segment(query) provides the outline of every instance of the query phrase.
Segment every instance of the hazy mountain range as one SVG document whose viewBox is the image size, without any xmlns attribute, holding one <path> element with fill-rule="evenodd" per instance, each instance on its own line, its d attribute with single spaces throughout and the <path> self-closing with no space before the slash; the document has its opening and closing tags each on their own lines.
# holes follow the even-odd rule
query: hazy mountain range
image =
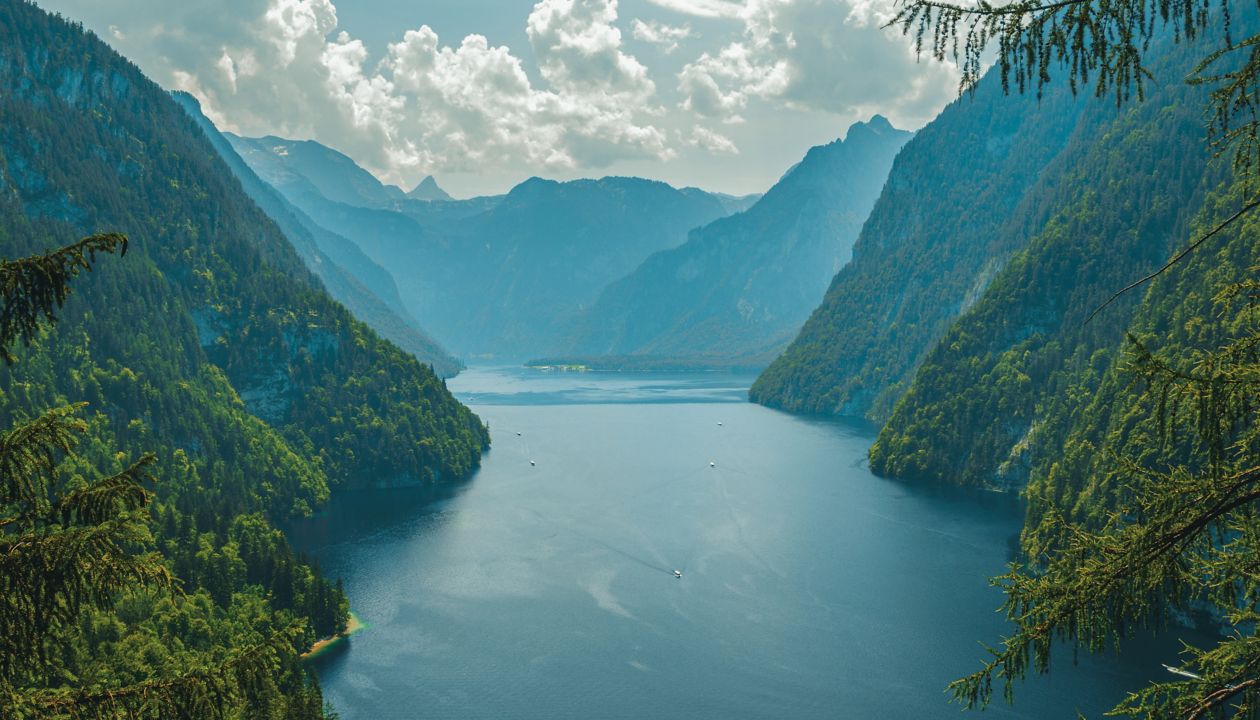
<svg viewBox="0 0 1260 720">
<path fill-rule="evenodd" d="M 851 127 L 844 139 L 813 148 L 749 209 L 694 230 L 682 246 L 654 254 L 629 275 L 608 287 L 581 317 L 568 352 L 580 356 L 617 356 L 636 367 L 664 361 L 667 365 L 712 364 L 764 367 L 786 346 L 821 299 L 834 274 L 849 261 L 852 246 L 882 187 L 896 155 L 913 134 L 895 129 L 880 115 Z"/>
<path fill-rule="evenodd" d="M 898 148 L 911 136 L 878 117 L 850 128 L 845 139 L 812 150 L 763 196 L 736 197 L 635 178 L 609 178 L 560 182 L 531 178 L 502 196 L 450 200 L 430 177 L 409 194 L 380 182 L 342 154 L 311 141 L 225 136 L 241 158 L 298 210 L 326 231 L 346 238 L 377 265 L 390 268 L 404 308 L 448 348 L 463 357 L 535 358 L 541 356 L 577 356 L 596 366 L 693 366 L 732 365 L 762 367 L 788 342 L 822 296 L 831 277 L 848 260 L 850 248 L 884 181 Z"/>
</svg>

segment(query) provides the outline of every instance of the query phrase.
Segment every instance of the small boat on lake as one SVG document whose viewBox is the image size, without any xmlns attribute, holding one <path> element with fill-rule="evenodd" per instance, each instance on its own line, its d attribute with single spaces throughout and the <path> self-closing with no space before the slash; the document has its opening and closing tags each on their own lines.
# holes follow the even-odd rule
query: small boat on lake
<svg viewBox="0 0 1260 720">
<path fill-rule="evenodd" d="M 675 569 L 673 572 L 676 579 L 677 578 L 681 578 L 682 574 L 680 570 Z"/>
</svg>

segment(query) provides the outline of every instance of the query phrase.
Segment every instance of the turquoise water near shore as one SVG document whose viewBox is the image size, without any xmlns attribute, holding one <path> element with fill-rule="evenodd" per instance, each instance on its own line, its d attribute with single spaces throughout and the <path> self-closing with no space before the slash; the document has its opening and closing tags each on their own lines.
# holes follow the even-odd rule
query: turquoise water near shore
<svg viewBox="0 0 1260 720">
<path fill-rule="evenodd" d="M 440 492 L 400 489 L 341 494 L 325 514 L 293 529 L 295 544 L 318 558 L 328 576 L 340 576 L 365 629 L 316 662 L 326 697 L 345 720 L 392 718 L 932 718 L 959 715 L 943 690 L 947 682 L 978 667 L 984 642 L 996 642 L 1007 625 L 994 611 L 1002 596 L 987 584 L 1012 556 L 1021 510 L 1008 496 L 923 489 L 871 476 L 864 459 L 874 431 L 862 424 L 800 418 L 744 402 L 752 376 L 709 374 L 675 376 L 544 372 L 519 368 L 472 368 L 448 383 L 490 425 L 494 446 L 471 481 Z M 1174 638 L 1133 642 L 1120 657 L 1086 657 L 1075 667 L 1068 652 L 1058 655 L 1054 674 L 1018 686 L 1015 706 L 996 703 L 985 716 L 1069 719 L 1078 710 L 1095 717 L 1177 658 Z"/>
</svg>

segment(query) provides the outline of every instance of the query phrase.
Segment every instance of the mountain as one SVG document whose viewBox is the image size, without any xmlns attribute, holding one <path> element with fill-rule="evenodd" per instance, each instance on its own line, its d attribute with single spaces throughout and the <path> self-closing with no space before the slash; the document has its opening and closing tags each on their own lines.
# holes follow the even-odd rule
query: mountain
<svg viewBox="0 0 1260 720">
<path fill-rule="evenodd" d="M 1224 447 L 1254 428 L 1254 415 L 1238 421 L 1218 396 L 1215 406 L 1198 406 L 1195 393 L 1162 395 L 1134 375 L 1134 347 L 1117 342 L 1095 353 L 1088 366 L 1066 363 L 1056 377 L 1056 386 L 1040 400 L 1026 440 L 1013 453 L 997 450 L 1005 465 L 996 480 L 1009 483 L 1019 473 L 1027 478 L 1027 527 L 1034 528 L 1052 510 L 1091 527 L 1099 527 L 1109 520 L 1108 514 L 1129 498 L 1133 475 L 1117 458 L 1133 460 L 1162 472 L 1174 467 L 1204 468 L 1213 452 L 1229 458 L 1233 453 L 1200 442 L 1195 429 L 1170 433 L 1168 423 L 1192 427 L 1217 412 L 1218 423 L 1224 418 Z M 1203 360 L 1233 340 L 1255 340 L 1255 299 L 1230 292 L 1235 283 L 1253 283 L 1260 263 L 1260 219 L 1252 211 L 1154 281 L 1139 297 L 1125 332 L 1141 344 L 1156 362 L 1175 369 L 1202 369 Z M 1193 219 L 1181 240 L 1185 244 L 1203 236 L 1240 207 L 1249 194 L 1227 174 L 1210 191 L 1197 193 Z M 1255 443 L 1244 450 L 1237 457 L 1255 459 Z M 992 478 L 981 476 L 972 480 L 994 485 Z M 1254 354 L 1241 361 L 1254 366 Z M 1111 313 L 1109 307 L 1094 320 Z"/>
<path fill-rule="evenodd" d="M 1177 299 L 1136 292 L 1127 294 L 1091 320 L 1086 318 L 1116 290 L 1157 267 L 1198 228 L 1229 213 L 1219 198 L 1232 194 L 1227 168 L 1212 161 L 1202 127 L 1203 88 L 1181 83 L 1195 65 L 1195 50 L 1164 36 L 1153 44 L 1149 68 L 1156 78 L 1143 101 L 1117 108 L 1115 104 L 1074 98 L 1068 86 L 1050 85 L 1041 98 L 1003 95 L 998 76 L 985 77 L 975 95 L 952 104 L 906 145 L 855 247 L 855 261 L 838 273 L 826 297 L 792 345 L 752 386 L 753 399 L 779 408 L 829 414 L 863 414 L 884 424 L 869 454 L 873 471 L 902 479 L 1007 489 L 1036 488 L 1044 498 L 1063 499 L 1064 486 L 1089 487 L 1090 480 L 1073 473 L 1098 468 L 1099 447 L 1144 447 L 1132 456 L 1153 459 L 1165 452 L 1148 446 L 1154 436 L 1127 372 L 1126 334 L 1151 338 L 1151 324 L 1167 325 L 1150 314 L 1147 306 L 1202 308 L 1228 278 L 1244 275 L 1246 266 L 1223 261 L 1211 282 L 1199 288 L 1183 277 Z M 1184 354 L 1172 337 L 1209 345 L 1207 328 L 1219 322 L 1207 318 L 1154 340 L 1171 354 Z M 1102 512 L 1113 505 L 1100 496 L 1081 495 L 1074 512 Z M 1126 399 L 1115 409 L 1098 405 L 1110 382 L 1110 397 Z"/>
<path fill-rule="evenodd" d="M 251 139 L 225 134 L 245 163 L 318 224 L 351 240 L 375 262 L 392 270 L 404 303 L 447 346 L 460 354 L 525 358 L 559 349 L 580 311 L 593 302 L 607 284 L 626 275 L 653 253 L 682 244 L 688 231 L 723 216 L 747 199 L 716 196 L 694 188 L 677 189 L 663 183 L 635 178 L 608 178 L 560 183 L 531 177 L 503 196 L 434 202 L 405 198 L 385 208 L 340 201 L 324 194 L 316 183 L 298 170 L 287 144 L 273 139 Z"/>
<path fill-rule="evenodd" d="M 201 112 L 199 103 L 190 94 L 178 92 L 173 96 L 196 121 L 249 196 L 280 228 L 309 268 L 321 281 L 330 294 L 381 335 L 430 366 L 442 377 L 452 377 L 463 367 L 420 327 L 402 305 L 392 275 L 365 255 L 356 244 L 318 225 L 271 186 L 259 178 L 237 154 L 230 143 Z"/>
<path fill-rule="evenodd" d="M 849 261 L 850 249 L 879 194 L 896 154 L 913 134 L 893 128 L 884 117 L 876 115 L 870 122 L 853 124 L 844 139 L 813 148 L 749 209 L 694 230 L 683 245 L 656 253 L 627 276 L 610 285 L 582 316 L 567 353 L 577 356 L 620 356 L 622 362 L 643 362 L 652 357 L 673 365 L 688 357 L 695 364 L 728 364 L 764 367 L 783 349 L 820 301 L 835 273 Z"/>
<path fill-rule="evenodd" d="M 413 253 L 414 282 L 402 281 L 404 294 L 418 311 L 448 307 L 445 329 L 437 331 L 453 345 L 474 354 L 526 357 L 557 347 L 571 322 L 583 308 L 593 302 L 607 284 L 631 271 L 652 253 L 683 243 L 688 230 L 724 215 L 724 205 L 708 193 L 681 191 L 663 183 L 635 178 L 610 178 L 558 182 L 533 178 L 516 186 L 493 209 L 449 226 L 440 244 L 432 244 L 422 253 Z M 425 274 L 425 267 L 442 268 L 441 272 Z"/>
<path fill-rule="evenodd" d="M 761 193 L 756 193 L 738 196 L 717 192 L 719 193 L 711 193 L 723 206 L 728 215 L 745 211 L 754 205 L 764 195 Z M 685 188 L 684 191 L 689 191 L 694 190 L 700 192 L 705 192 L 694 188 Z"/>
<path fill-rule="evenodd" d="M 836 274 L 817 309 L 809 317 L 788 349 L 761 374 L 750 391 L 752 401 L 781 409 L 812 414 L 863 416 L 879 421 L 885 420 L 924 357 L 955 319 L 976 300 L 1010 258 L 1046 220 L 1049 210 L 1042 201 L 1062 176 L 1046 171 L 1069 145 L 1082 114 L 1092 105 L 1078 102 L 1062 83 L 1047 87 L 1043 97 L 1005 96 L 996 75 L 984 78 L 973 95 L 954 101 L 905 145 L 894 164 L 882 192 L 853 247 L 853 260 Z"/>
<path fill-rule="evenodd" d="M 288 171 L 297 174 L 309 182 L 325 197 L 332 201 L 360 207 L 387 208 L 407 196 L 396 186 L 382 184 L 376 177 L 358 165 L 348 156 L 312 140 L 298 141 L 270 136 L 250 139 L 250 143 L 259 150 L 274 155 Z"/>
<path fill-rule="evenodd" d="M 68 244 L 97 231 L 118 231 L 131 237 L 125 257 L 98 256 L 95 269 L 78 277 L 57 321 L 0 371 L 0 428 L 68 403 L 87 402 L 77 458 L 66 478 L 116 472 L 146 451 L 155 453 L 152 549 L 181 581 L 178 597 L 141 593 L 122 598 L 118 611 L 82 615 L 81 631 L 48 638 L 48 652 L 62 668 L 56 678 L 32 678 L 39 688 L 102 689 L 163 676 L 190 662 L 217 662 L 300 619 L 308 623 L 298 645 L 345 626 L 345 595 L 293 552 L 274 524 L 318 509 L 334 488 L 401 483 L 454 483 L 469 478 L 489 440 L 484 424 L 454 399 L 430 369 L 379 336 L 328 295 L 278 226 L 252 201 L 197 123 L 171 96 L 83 28 L 23 2 L 0 3 L 0 246 L 5 257 L 18 258 Z M 317 685 L 290 652 L 263 680 L 222 699 L 233 717 L 322 717 Z"/>
<path fill-rule="evenodd" d="M 1168 40 L 1149 67 L 1161 82 L 1139 103 L 1118 113 L 1109 103 L 1090 103 L 1079 130 L 1058 162 L 1046 169 L 1056 177 L 1055 188 L 1046 188 L 1039 201 L 1052 210 L 1048 220 L 1029 234 L 1029 243 L 998 272 L 989 286 L 927 355 L 903 398 L 899 401 L 871 451 L 871 469 L 898 477 L 1002 488 L 1023 488 L 1043 463 L 1058 459 L 1074 427 L 1090 415 L 1080 415 L 1080 401 L 1095 396 L 1106 369 L 1123 359 L 1126 334 L 1139 332 L 1133 324 L 1145 304 L 1167 304 L 1161 299 L 1130 292 L 1087 323 L 1088 316 L 1116 290 L 1151 271 L 1190 240 L 1191 228 L 1221 214 L 1211 196 L 1229 191 L 1225 167 L 1211 162 L 1212 154 L 1203 137 L 1201 110 L 1208 96 L 1204 89 L 1179 82 L 1194 66 L 1196 51 Z M 1161 346 L 1178 335 L 1204 337 L 1197 332 L 1164 334 L 1155 340 Z M 1190 295 L 1208 299 L 1216 293 L 1193 287 Z"/>
<path fill-rule="evenodd" d="M 449 201 L 453 199 L 449 194 L 440 187 L 432 176 L 427 176 L 405 195 L 407 198 L 425 201 Z"/>
</svg>

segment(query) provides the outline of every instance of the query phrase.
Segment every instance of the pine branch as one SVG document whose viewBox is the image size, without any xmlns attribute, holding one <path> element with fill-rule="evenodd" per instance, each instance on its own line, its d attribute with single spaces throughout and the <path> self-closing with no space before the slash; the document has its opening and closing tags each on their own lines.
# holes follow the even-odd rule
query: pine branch
<svg viewBox="0 0 1260 720">
<path fill-rule="evenodd" d="M 47 479 L 55 469 L 62 455 L 72 452 L 78 436 L 86 430 L 86 425 L 81 419 L 71 417 L 87 404 L 81 403 L 53 409 L 36 419 L 16 426 L 0 436 L 0 508 L 15 508 L 28 511 L 12 518 L 5 518 L 8 523 L 22 519 L 29 528 L 49 507 Z"/>
<path fill-rule="evenodd" d="M 1239 683 L 1220 688 L 1206 695 L 1197 706 L 1193 708 L 1187 716 L 1187 720 L 1199 720 L 1236 696 L 1253 688 L 1260 687 L 1260 678 L 1254 677 Z"/>
<path fill-rule="evenodd" d="M 1172 504 L 1164 507 L 1138 506 L 1113 514 L 1113 524 L 1125 517 L 1163 518 L 1157 522 L 1131 522 L 1100 533 L 1089 533 L 1051 513 L 1045 520 L 1067 536 L 1066 547 L 1049 558 L 1051 564 L 1043 574 L 1031 575 L 1015 564 L 1009 573 L 993 582 L 1006 592 L 1004 608 L 1018 630 L 1003 641 L 1000 649 L 988 648 L 992 657 L 978 671 L 951 683 L 947 689 L 968 708 L 983 707 L 990 703 L 994 679 L 1002 680 L 1005 698 L 1011 700 L 1014 681 L 1024 678 L 1030 667 L 1041 673 L 1048 670 L 1051 650 L 1060 637 L 1070 639 L 1078 646 L 1094 652 L 1119 639 L 1125 627 L 1163 611 L 1166 604 L 1183 601 L 1187 592 L 1203 589 L 1202 576 L 1188 564 L 1193 544 L 1207 542 L 1206 531 L 1234 512 L 1260 504 L 1260 466 L 1217 480 L 1198 493 L 1176 488 L 1157 496 Z M 1146 482 L 1166 484 L 1169 478 Z"/>
<path fill-rule="evenodd" d="M 83 271 L 91 271 L 98 252 L 113 252 L 118 249 L 120 255 L 127 254 L 127 237 L 116 232 L 90 236 L 60 249 L 16 260 L 0 262 L 0 356 L 9 364 L 15 361 L 10 349 L 18 339 L 28 346 L 43 323 L 52 323 L 56 321 L 55 311 L 61 308 L 70 292 L 69 281 Z"/>
<path fill-rule="evenodd" d="M 22 664 L 44 659 L 44 642 L 53 628 L 72 624 L 83 607 L 110 609 L 122 591 L 139 586 L 148 586 L 171 590 L 175 581 L 157 554 L 136 554 L 136 549 L 151 544 L 147 511 L 118 515 L 96 525 L 57 528 L 50 531 L 0 536 L 0 645 L 6 649 L 0 656 L 0 685 Z"/>
<path fill-rule="evenodd" d="M 137 510 L 147 506 L 151 497 L 140 483 L 156 481 L 147 468 L 156 461 L 156 456 L 150 452 L 119 473 L 98 480 L 68 493 L 55 503 L 54 514 L 60 515 L 63 528 L 76 524 L 96 524 L 115 517 L 119 514 Z"/>
</svg>

